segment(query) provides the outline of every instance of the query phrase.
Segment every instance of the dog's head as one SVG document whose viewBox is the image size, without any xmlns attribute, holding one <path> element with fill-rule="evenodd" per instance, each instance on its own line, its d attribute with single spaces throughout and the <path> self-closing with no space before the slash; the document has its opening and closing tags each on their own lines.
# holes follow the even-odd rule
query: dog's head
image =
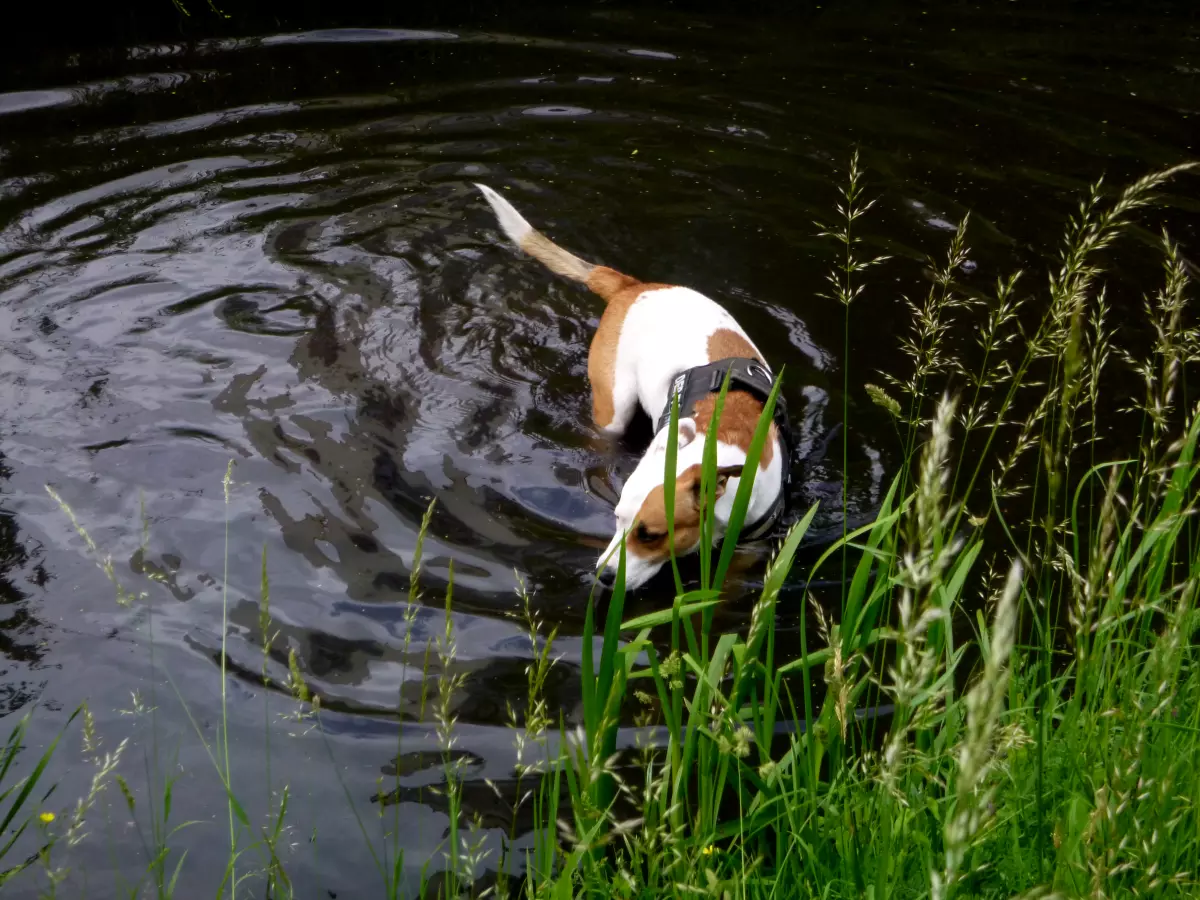
<svg viewBox="0 0 1200 900">
<path fill-rule="evenodd" d="M 600 558 L 601 580 L 611 583 L 619 564 L 619 546 L 624 540 L 626 551 L 625 583 L 628 590 L 640 587 L 670 560 L 672 549 L 664 484 L 664 473 L 667 445 L 667 429 L 663 429 L 656 437 L 622 490 L 616 509 L 616 534 Z M 680 420 L 674 501 L 674 552 L 677 557 L 696 551 L 700 543 L 703 502 L 701 495 L 701 468 L 702 442 L 696 442 L 696 422 L 691 418 Z M 729 479 L 741 477 L 743 465 L 718 467 L 715 495 L 719 499 L 725 492 Z"/>
</svg>

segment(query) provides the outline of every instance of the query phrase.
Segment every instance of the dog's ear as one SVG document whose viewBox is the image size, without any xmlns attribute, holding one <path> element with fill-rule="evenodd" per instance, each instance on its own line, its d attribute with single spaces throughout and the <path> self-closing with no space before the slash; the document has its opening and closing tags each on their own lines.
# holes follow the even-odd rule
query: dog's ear
<svg viewBox="0 0 1200 900">
<path fill-rule="evenodd" d="M 743 471 L 744 465 L 737 465 L 733 466 L 727 466 L 718 468 L 717 472 L 716 497 L 721 497 L 725 491 L 728 480 L 732 478 L 741 478 Z"/>
<path fill-rule="evenodd" d="M 723 496 L 726 489 L 727 483 L 730 478 L 740 478 L 743 472 L 743 465 L 739 465 L 719 467 L 717 471 L 717 479 L 715 487 L 715 498 L 718 499 Z M 691 466 L 687 474 L 690 478 L 690 486 L 693 496 L 693 502 L 698 510 L 701 505 L 701 483 L 700 466 Z"/>
</svg>

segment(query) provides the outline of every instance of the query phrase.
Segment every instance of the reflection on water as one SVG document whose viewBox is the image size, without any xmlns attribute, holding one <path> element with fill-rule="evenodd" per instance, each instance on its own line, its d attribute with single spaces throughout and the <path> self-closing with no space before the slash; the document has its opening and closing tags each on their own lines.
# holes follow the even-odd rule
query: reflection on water
<svg viewBox="0 0 1200 900">
<path fill-rule="evenodd" d="M 504 185 L 529 218 L 577 254 L 652 280 L 689 284 L 725 302 L 772 361 L 784 365 L 799 441 L 793 510 L 823 501 L 811 546 L 840 532 L 843 451 L 852 523 L 870 515 L 894 469 L 891 429 L 859 388 L 896 364 L 896 337 L 906 316 L 898 294 L 924 291 L 923 255 L 940 252 L 961 215 L 973 208 L 972 258 L 962 277 L 984 291 L 998 272 L 1035 264 L 1081 186 L 1102 172 L 1124 177 L 1187 154 L 1200 104 L 1195 73 L 1182 66 L 1189 34 L 1147 22 L 1134 29 L 1080 18 L 1065 38 L 1059 22 L 1019 14 L 923 17 L 905 11 L 775 22 L 579 10 L 545 21 L 448 30 L 334 29 L 132 48 L 106 73 L 47 67 L 40 82 L 0 92 L 0 715 L 42 696 L 53 706 L 88 696 L 113 708 L 157 676 L 132 667 L 153 632 L 157 666 L 211 722 L 226 600 L 234 728 L 248 747 L 261 737 L 261 697 L 285 708 L 288 650 L 327 707 L 327 738 L 356 800 L 403 805 L 413 871 L 434 852 L 446 818 L 428 790 L 437 742 L 426 688 L 443 673 L 463 680 L 452 707 L 460 725 L 467 804 L 492 825 L 503 818 L 485 778 L 511 787 L 512 741 L 504 726 L 524 708 L 531 643 L 514 614 L 524 583 L 541 618 L 559 629 L 561 659 L 545 689 L 555 720 L 578 721 L 581 626 L 596 553 L 608 540 L 613 499 L 638 457 L 637 439 L 608 445 L 590 429 L 585 353 L 600 312 L 595 299 L 507 247 L 470 182 Z M 843 311 L 820 295 L 831 257 L 812 222 L 827 219 L 851 147 L 861 146 L 880 205 L 862 231 L 868 246 L 896 257 L 850 314 L 850 397 L 843 398 Z M 344 802 L 315 733 L 277 745 L 275 774 L 298 786 L 296 820 Z M 150 594 L 154 612 L 118 610 L 78 538 L 41 488 L 51 482 L 116 561 L 119 578 Z M 339 834 L 322 837 L 320 861 L 296 860 L 330 890 L 362 885 L 361 847 Z M 456 658 L 445 665 L 425 649 L 439 639 L 452 559 Z M 409 607 L 409 582 L 419 522 L 435 499 L 417 608 Z M 750 555 L 722 624 L 740 624 L 762 564 Z M 265 547 L 274 643 L 262 653 L 259 574 Z M 799 585 L 780 603 L 784 640 L 804 613 Z M 656 609 L 661 593 L 631 599 L 632 613 Z M 178 737 L 185 719 L 162 706 Z M 1173 230 L 1187 244 L 1194 216 Z M 101 699 L 90 666 L 107 673 Z M 845 398 L 852 425 L 837 431 Z"/>
<path fill-rule="evenodd" d="M 37 598 L 33 595 L 45 587 L 50 578 L 42 561 L 43 551 L 36 543 L 22 537 L 16 517 L 5 504 L 6 494 L 4 483 L 13 475 L 4 454 L 0 450 L 0 718 L 20 710 L 39 696 L 46 681 L 39 676 L 45 654 L 45 626 L 36 618 Z"/>
</svg>

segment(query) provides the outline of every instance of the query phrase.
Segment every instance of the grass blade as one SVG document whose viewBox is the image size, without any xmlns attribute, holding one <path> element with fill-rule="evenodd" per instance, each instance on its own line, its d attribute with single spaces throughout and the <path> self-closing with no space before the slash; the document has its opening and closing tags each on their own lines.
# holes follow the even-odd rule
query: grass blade
<svg viewBox="0 0 1200 900">
<path fill-rule="evenodd" d="M 783 370 L 781 370 L 765 403 L 747 452 L 746 462 L 740 479 L 723 540 L 717 568 L 713 581 L 714 588 L 720 589 L 733 558 L 749 504 L 764 447 L 769 438 L 775 407 L 782 383 Z M 781 460 L 782 467 L 790 466 L 791 460 Z"/>
</svg>

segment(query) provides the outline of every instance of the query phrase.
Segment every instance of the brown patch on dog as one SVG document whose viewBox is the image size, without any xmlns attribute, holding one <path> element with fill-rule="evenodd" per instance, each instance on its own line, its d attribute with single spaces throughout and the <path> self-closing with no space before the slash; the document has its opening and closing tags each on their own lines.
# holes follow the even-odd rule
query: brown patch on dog
<svg viewBox="0 0 1200 900">
<path fill-rule="evenodd" d="M 593 396 L 593 419 L 599 427 L 605 428 L 613 421 L 615 414 L 613 395 L 618 345 L 625 317 L 632 306 L 644 292 L 669 287 L 663 284 L 645 283 L 604 266 L 596 266 L 588 277 L 587 286 L 605 300 L 607 305 L 589 349 L 588 374 Z"/>
<path fill-rule="evenodd" d="M 738 390 L 730 390 L 727 394 L 718 426 L 717 439 L 728 444 L 735 445 L 748 452 L 754 433 L 763 410 L 763 403 L 750 393 Z M 694 415 L 697 425 L 698 439 L 710 430 L 715 410 L 717 395 L 711 394 L 696 402 Z M 778 433 L 776 425 L 772 422 L 767 440 L 760 455 L 759 468 L 765 471 L 773 458 Z"/>
<path fill-rule="evenodd" d="M 670 557 L 670 550 L 664 486 L 658 484 L 647 496 L 638 512 L 627 540 L 627 552 L 649 561 L 664 561 Z M 701 482 L 701 465 L 692 465 L 677 477 L 674 501 L 674 529 L 676 556 L 686 554 L 696 547 L 700 540 L 701 508 L 700 490 Z M 740 476 L 741 466 L 718 468 L 718 479 L 715 489 L 715 499 L 723 495 L 729 478 Z"/>
<path fill-rule="evenodd" d="M 748 451 L 764 405 L 748 392 L 730 390 L 727 395 L 718 429 L 718 439 Z M 751 343 L 741 334 L 730 329 L 718 328 L 710 335 L 707 344 L 707 351 L 710 362 L 731 358 L 752 358 L 765 365 L 765 361 Z M 716 402 L 716 395 L 709 395 L 696 404 L 695 411 L 698 432 L 706 434 L 710 428 Z M 759 468 L 765 470 L 773 459 L 775 443 L 778 437 L 777 427 L 771 423 L 769 437 L 760 455 Z"/>
<path fill-rule="evenodd" d="M 600 296 L 608 303 L 619 293 L 641 284 L 639 280 L 619 272 L 606 266 L 596 266 L 590 273 L 585 283 L 587 287 Z"/>
<path fill-rule="evenodd" d="M 765 361 L 751 343 L 742 335 L 730 329 L 718 328 L 710 335 L 707 344 L 707 351 L 709 362 L 715 362 L 722 359 L 735 358 L 747 358 L 756 360 L 765 365 Z"/>
</svg>

